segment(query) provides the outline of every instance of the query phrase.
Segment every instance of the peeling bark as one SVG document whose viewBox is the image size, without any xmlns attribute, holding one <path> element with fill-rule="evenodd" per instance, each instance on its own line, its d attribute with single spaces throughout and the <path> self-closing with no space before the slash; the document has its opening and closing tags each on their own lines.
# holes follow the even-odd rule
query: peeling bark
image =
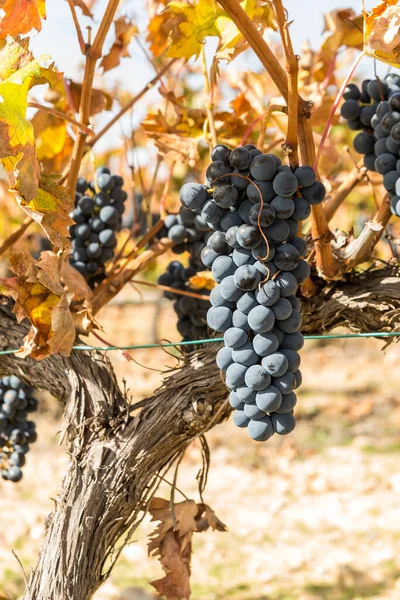
<svg viewBox="0 0 400 600">
<path fill-rule="evenodd" d="M 32 574 L 25 600 L 89 600 L 108 576 L 121 548 L 137 526 L 146 510 L 147 504 L 160 479 L 160 474 L 171 465 L 192 440 L 228 417 L 231 410 L 226 402 L 227 392 L 215 363 L 217 344 L 190 354 L 182 367 L 170 373 L 159 390 L 137 407 L 130 406 L 117 384 L 108 356 L 93 352 L 75 352 L 68 358 L 52 356 L 40 362 L 29 359 L 21 360 L 12 355 L 0 357 L 0 373 L 14 373 L 32 385 L 49 391 L 66 404 L 64 432 L 67 436 L 72 460 L 53 514 L 48 519 L 46 535 L 40 556 Z M 337 326 L 346 326 L 355 331 L 389 331 L 400 327 L 400 273 L 397 267 L 389 267 L 351 276 L 346 281 L 327 284 L 318 280 L 319 293 L 306 302 L 303 309 L 303 332 L 308 333 L 326 332 Z M 7 304 L 0 304 L 0 349 L 19 347 L 27 330 L 24 324 L 18 325 Z"/>
</svg>

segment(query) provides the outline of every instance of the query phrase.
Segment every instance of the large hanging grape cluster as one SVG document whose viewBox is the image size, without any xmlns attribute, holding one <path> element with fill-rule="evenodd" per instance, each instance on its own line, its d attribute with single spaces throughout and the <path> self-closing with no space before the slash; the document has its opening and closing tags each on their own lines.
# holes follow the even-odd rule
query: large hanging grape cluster
<svg viewBox="0 0 400 600">
<path fill-rule="evenodd" d="M 26 385 L 17 376 L 7 376 L 0 379 L 0 459 L 1 477 L 5 480 L 16 482 L 20 481 L 23 475 L 21 468 L 25 463 L 25 457 L 30 449 L 30 444 L 36 441 L 37 437 L 34 421 L 28 420 L 28 414 L 37 410 L 38 402 L 34 396 L 32 388 Z"/>
<path fill-rule="evenodd" d="M 325 188 L 316 178 L 312 167 L 302 166 L 293 171 L 272 154 L 263 154 L 253 146 L 249 145 L 231 150 L 220 144 L 211 153 L 212 162 L 206 172 L 206 185 L 188 183 L 181 188 L 180 198 L 183 206 L 199 214 L 213 231 L 201 254 L 203 263 L 211 269 L 217 285 L 210 294 L 211 306 L 207 314 L 207 323 L 212 330 L 224 333 L 224 345 L 217 355 L 217 363 L 220 369 L 226 372 L 226 384 L 231 391 L 229 401 L 234 410 L 233 420 L 238 427 L 247 427 L 251 439 L 264 442 L 275 433 L 288 434 L 295 426 L 293 410 L 296 403 L 295 389 L 299 387 L 301 380 L 299 351 L 303 345 L 303 337 L 299 331 L 301 325 L 300 304 L 295 295 L 297 286 L 309 276 L 310 269 L 306 261 L 300 258 L 306 250 L 304 240 L 297 236 L 299 221 L 305 220 L 311 212 L 311 206 L 321 203 L 325 196 Z"/>
<path fill-rule="evenodd" d="M 345 101 L 341 108 L 341 114 L 347 121 L 348 126 L 353 130 L 363 130 L 355 136 L 353 143 L 355 150 L 359 153 L 364 154 L 364 165 L 368 170 L 375 171 L 383 175 L 383 184 L 391 199 L 391 210 L 394 215 L 400 216 L 400 94 L 400 75 L 390 73 L 382 80 L 369 80 L 363 81 L 361 91 L 356 84 L 348 84 L 344 94 Z"/>
<path fill-rule="evenodd" d="M 116 233 L 121 229 L 122 215 L 124 211 L 127 194 L 122 188 L 124 182 L 122 177 L 118 175 L 112 175 L 108 167 L 102 167 L 96 170 L 96 181 L 87 182 L 83 177 L 78 179 L 75 197 L 75 207 L 70 216 L 76 223 L 69 229 L 72 240 L 72 247 L 70 261 L 73 267 L 79 271 L 86 279 L 92 288 L 103 280 L 105 276 L 105 265 L 113 258 L 115 248 L 117 244 Z"/>
</svg>

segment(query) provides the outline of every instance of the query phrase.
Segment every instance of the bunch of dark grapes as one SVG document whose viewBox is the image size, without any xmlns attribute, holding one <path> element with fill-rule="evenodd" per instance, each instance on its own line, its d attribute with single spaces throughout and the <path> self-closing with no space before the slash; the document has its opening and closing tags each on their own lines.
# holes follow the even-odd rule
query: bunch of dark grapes
<svg viewBox="0 0 400 600">
<path fill-rule="evenodd" d="M 185 206 L 181 206 L 178 214 L 170 214 L 165 217 L 163 228 L 157 233 L 157 238 L 167 237 L 174 242 L 173 252 L 176 254 L 181 254 L 186 251 L 194 257 L 198 256 L 205 244 L 204 240 L 206 233 L 210 231 L 210 228 L 201 215 L 199 211 L 188 210 Z M 194 184 L 186 184 L 190 186 Z M 200 260 L 199 265 L 202 265 Z"/>
<path fill-rule="evenodd" d="M 275 433 L 288 434 L 295 426 L 293 409 L 297 401 L 295 391 L 301 383 L 299 351 L 304 341 L 299 329 L 301 325 L 300 304 L 295 295 L 298 285 L 306 280 L 311 270 L 303 258 L 306 248 L 303 239 L 297 236 L 299 223 L 310 215 L 312 205 L 320 204 L 325 196 L 325 188 L 316 178 L 313 168 L 306 166 L 298 167 L 294 172 L 273 154 L 263 154 L 251 144 L 231 150 L 221 144 L 211 151 L 212 162 L 206 172 L 206 185 L 191 183 L 182 186 L 180 197 L 183 206 L 199 214 L 213 231 L 201 253 L 203 263 L 211 269 L 217 285 L 210 293 L 211 306 L 207 314 L 207 322 L 210 329 L 224 333 L 224 345 L 217 355 L 217 363 L 220 369 L 226 372 L 226 385 L 231 390 L 229 401 L 235 410 L 233 420 L 238 427 L 247 427 L 251 439 L 264 442 Z"/>
<path fill-rule="evenodd" d="M 341 108 L 341 114 L 347 121 L 348 126 L 353 130 L 364 129 L 353 139 L 353 144 L 356 151 L 364 155 L 364 165 L 368 170 L 375 171 L 383 175 L 383 184 L 391 199 L 391 210 L 394 215 L 400 216 L 400 87 L 400 75 L 390 73 L 382 80 L 367 80 L 363 82 L 361 91 L 356 84 L 349 84 L 345 91 L 344 96 L 345 101 Z"/>
<path fill-rule="evenodd" d="M 102 281 L 105 276 L 105 266 L 114 256 L 114 251 L 117 244 L 116 232 L 120 231 L 127 193 L 122 189 L 124 179 L 118 175 L 111 175 L 110 170 L 104 166 L 96 170 L 96 181 L 87 182 L 83 177 L 78 179 L 75 197 L 75 207 L 70 216 L 76 222 L 70 229 L 72 244 L 70 262 L 86 279 L 92 288 Z"/>
<path fill-rule="evenodd" d="M 207 335 L 207 323 L 206 319 L 209 306 L 209 301 L 165 290 L 164 295 L 167 299 L 174 300 L 173 306 L 178 318 L 177 328 L 184 341 L 189 340 L 204 339 Z M 198 295 L 209 295 L 209 291 L 205 289 L 195 289 L 190 286 L 190 278 L 197 274 L 198 270 L 195 266 L 184 267 L 182 263 L 178 261 L 171 261 L 168 266 L 166 272 L 161 275 L 158 280 L 159 284 L 178 290 L 195 293 Z M 198 262 L 190 257 L 188 263 Z"/>
<path fill-rule="evenodd" d="M 20 481 L 23 475 L 21 468 L 25 463 L 25 455 L 30 451 L 30 444 L 36 441 L 37 437 L 34 421 L 28 420 L 28 413 L 37 411 L 38 401 L 34 396 L 32 388 L 26 385 L 17 376 L 7 376 L 0 379 L 0 454 L 1 478 L 14 482 Z"/>
</svg>

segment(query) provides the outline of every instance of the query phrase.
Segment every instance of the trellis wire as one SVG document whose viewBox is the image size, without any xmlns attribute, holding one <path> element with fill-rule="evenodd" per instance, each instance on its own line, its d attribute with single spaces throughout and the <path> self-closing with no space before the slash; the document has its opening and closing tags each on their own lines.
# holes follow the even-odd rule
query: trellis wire
<svg viewBox="0 0 400 600">
<path fill-rule="evenodd" d="M 73 350 L 78 351 L 116 351 L 127 350 L 148 349 L 170 347 L 174 347 L 194 345 L 199 345 L 211 343 L 217 343 L 225 341 L 223 337 L 213 338 L 176 342 L 157 343 L 137 345 L 113 346 L 101 346 L 79 345 L 73 346 Z M 400 336 L 400 331 L 398 332 L 378 332 L 364 333 L 342 334 L 310 335 L 305 335 L 303 339 L 308 340 L 340 339 L 363 338 L 368 338 L 372 337 L 379 338 L 387 338 Z M 19 351 L 18 349 L 0 351 L 0 356 L 13 354 Z"/>
</svg>

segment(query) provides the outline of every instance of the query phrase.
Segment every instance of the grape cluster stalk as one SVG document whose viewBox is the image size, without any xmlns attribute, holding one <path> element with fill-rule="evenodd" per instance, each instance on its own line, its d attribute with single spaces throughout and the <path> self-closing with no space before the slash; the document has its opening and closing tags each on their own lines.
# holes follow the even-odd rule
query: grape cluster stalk
<svg viewBox="0 0 400 600">
<path fill-rule="evenodd" d="M 38 402 L 33 393 L 33 389 L 25 384 L 17 376 L 6 376 L 0 379 L 0 466 L 2 479 L 14 482 L 20 481 L 23 475 L 22 468 L 25 464 L 26 456 L 30 449 L 30 445 L 37 440 L 36 427 L 34 421 L 28 419 L 29 413 L 37 411 Z"/>
<path fill-rule="evenodd" d="M 349 84 L 344 93 L 344 101 L 341 107 L 341 115 L 347 122 L 348 127 L 352 130 L 363 130 L 355 136 L 353 142 L 354 149 L 359 153 L 364 155 L 364 165 L 368 170 L 377 172 L 383 176 L 383 184 L 390 198 L 391 211 L 396 216 L 400 216 L 400 76 L 391 72 L 384 79 L 364 80 L 361 85 L 361 89 L 354 83 Z"/>
<path fill-rule="evenodd" d="M 224 335 L 224 345 L 217 354 L 217 365 L 225 374 L 225 382 L 230 391 L 229 402 L 234 409 L 233 420 L 238 427 L 246 428 L 251 438 L 257 441 L 266 441 L 275 433 L 283 435 L 291 432 L 295 426 L 293 411 L 297 401 L 295 391 L 301 384 L 300 360 L 299 351 L 305 342 L 299 330 L 301 326 L 300 302 L 295 295 L 298 285 L 305 281 L 310 274 L 310 267 L 302 257 L 306 250 L 304 239 L 297 236 L 300 221 L 307 219 L 311 212 L 311 206 L 322 202 L 326 192 L 324 185 L 318 181 L 312 167 L 302 165 L 294 171 L 273 154 L 263 154 L 251 144 L 231 150 L 223 145 L 218 145 L 212 151 L 205 184 L 187 183 L 181 188 L 180 199 L 183 207 L 201 217 L 211 230 L 201 254 L 202 264 L 211 269 L 216 285 L 210 293 L 211 306 L 206 314 L 209 328 Z"/>
<path fill-rule="evenodd" d="M 114 257 L 117 240 L 116 234 L 121 228 L 127 194 L 123 189 L 124 180 L 120 175 L 112 175 L 108 167 L 101 167 L 96 170 L 95 181 L 88 182 L 82 177 L 78 178 L 75 197 L 75 207 L 70 215 L 75 224 L 70 227 L 70 233 L 72 240 L 72 246 L 70 260 L 71 265 L 83 275 L 92 289 L 105 278 L 106 270 L 106 264 Z"/>
</svg>

